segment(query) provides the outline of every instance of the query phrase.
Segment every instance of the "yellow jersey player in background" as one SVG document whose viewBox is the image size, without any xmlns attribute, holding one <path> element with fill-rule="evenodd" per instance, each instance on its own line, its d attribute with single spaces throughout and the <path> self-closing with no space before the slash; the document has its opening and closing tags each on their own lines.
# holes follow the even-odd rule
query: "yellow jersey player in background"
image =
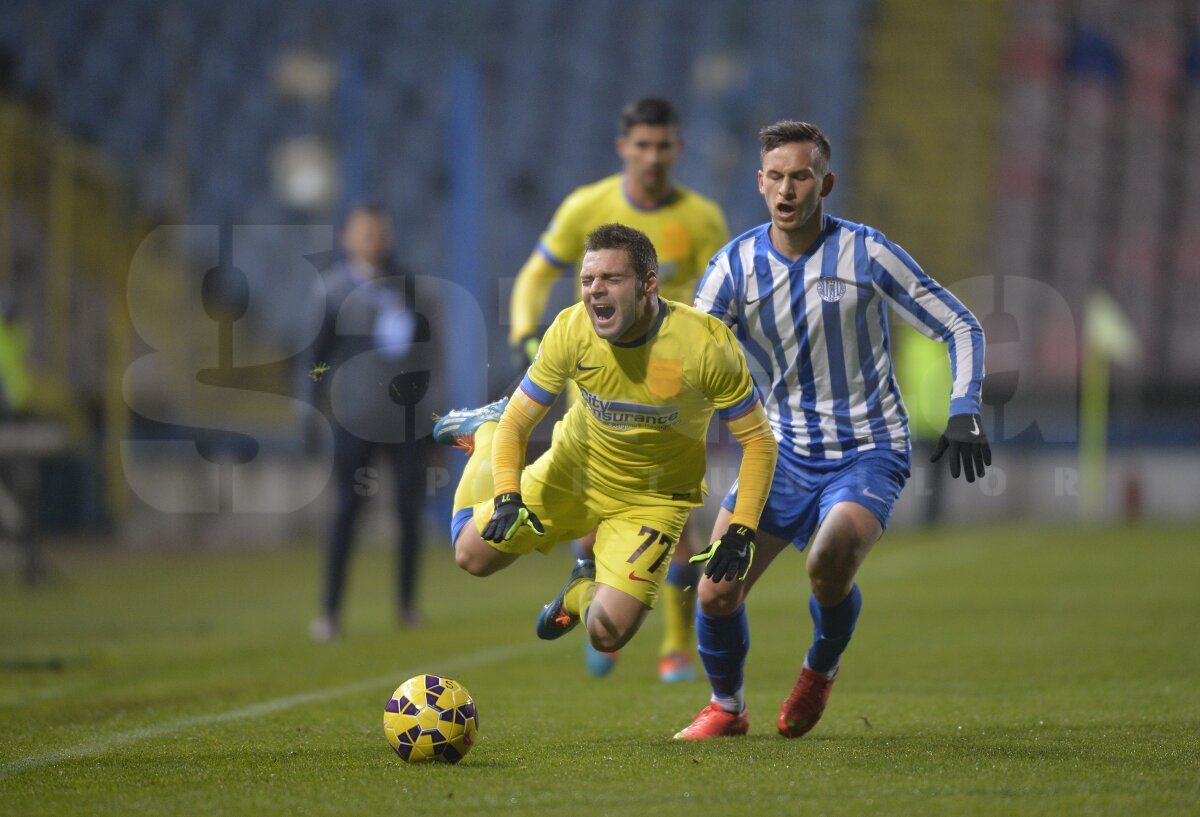
<svg viewBox="0 0 1200 817">
<path fill-rule="evenodd" d="M 539 325 L 555 281 L 582 257 L 586 237 L 596 226 L 616 222 L 638 229 L 649 237 L 658 255 L 658 286 L 663 298 L 691 304 L 699 278 L 716 252 L 729 240 L 725 216 L 717 203 L 673 181 L 673 170 L 683 145 L 677 112 L 669 100 L 645 97 L 631 103 L 621 112 L 616 149 L 623 163 L 623 171 L 575 190 L 563 201 L 530 257 L 518 273 L 510 304 L 510 344 L 522 366 L 533 359 L 538 347 Z M 664 637 L 660 649 L 660 677 L 667 682 L 693 679 L 694 607 L 698 574 L 686 561 L 701 540 L 689 525 L 684 531 L 684 543 L 671 566 L 664 590 Z M 588 668 L 599 677 L 611 670 L 616 656 L 594 652 L 585 645 Z M 593 552 L 590 532 L 579 543 L 578 554 L 589 558 Z"/>
<path fill-rule="evenodd" d="M 549 552 L 556 543 L 596 531 L 594 559 L 578 559 L 563 590 L 539 613 L 536 630 L 542 639 L 557 639 L 583 620 L 593 649 L 611 653 L 629 642 L 653 607 L 690 509 L 700 504 L 706 461 L 706 433 L 713 412 L 717 411 L 742 446 L 738 501 L 725 534 L 698 558 L 706 560 L 705 574 L 715 581 L 741 582 L 752 564 L 754 535 L 774 471 L 777 447 L 739 346 L 731 331 L 716 319 L 658 295 L 656 253 L 647 236 L 625 225 L 602 225 L 588 237 L 580 273 L 583 301 L 559 313 L 544 337 L 538 354 L 513 396 L 480 409 L 450 412 L 435 425 L 434 439 L 472 451 L 455 494 L 451 534 L 457 565 L 477 576 L 488 576 L 534 550 Z M 569 381 L 577 384 L 581 395 L 555 427 L 550 449 L 527 468 L 522 468 L 529 434 Z"/>
</svg>

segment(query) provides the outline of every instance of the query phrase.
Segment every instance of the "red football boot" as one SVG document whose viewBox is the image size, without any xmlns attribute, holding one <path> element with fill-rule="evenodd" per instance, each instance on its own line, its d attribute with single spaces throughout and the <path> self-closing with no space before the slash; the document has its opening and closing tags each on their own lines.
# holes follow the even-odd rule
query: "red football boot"
<svg viewBox="0 0 1200 817">
<path fill-rule="evenodd" d="M 778 721 L 778 730 L 780 735 L 790 738 L 800 737 L 810 731 L 820 719 L 827 704 L 836 675 L 832 678 L 811 669 L 806 666 L 802 670 L 791 692 L 782 705 Z"/>
<path fill-rule="evenodd" d="M 748 718 L 745 710 L 737 715 L 722 709 L 716 702 L 711 702 L 708 706 L 695 715 L 693 722 L 673 736 L 675 740 L 694 740 L 726 736 L 744 735 L 748 730 Z"/>
</svg>

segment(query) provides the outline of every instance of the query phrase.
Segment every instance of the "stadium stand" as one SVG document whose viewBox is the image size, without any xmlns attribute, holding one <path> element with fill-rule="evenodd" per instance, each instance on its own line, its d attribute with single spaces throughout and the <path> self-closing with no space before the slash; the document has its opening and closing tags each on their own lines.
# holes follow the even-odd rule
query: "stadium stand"
<svg viewBox="0 0 1200 817">
<path fill-rule="evenodd" d="M 472 280 L 492 339 L 502 336 L 508 285 L 558 201 L 577 184 L 615 170 L 613 113 L 634 96 L 656 93 L 673 97 L 683 113 L 687 143 L 678 176 L 723 204 L 735 234 L 763 220 L 754 184 L 757 128 L 780 117 L 820 122 L 838 147 L 832 211 L 884 227 L 944 281 L 995 273 L 1045 282 L 1077 313 L 1088 290 L 1102 287 L 1126 309 L 1155 364 L 1124 373 L 1124 384 L 1178 413 L 1200 381 L 1196 245 L 1200 216 L 1200 57 L 1196 6 L 1184 0 L 1025 0 L 963 4 L 939 0 L 920 9 L 891 0 L 830 2 L 684 0 L 565 3 L 543 0 L 438 2 L 225 0 L 202 4 L 88 0 L 11 0 L 0 30 L 4 106 L 0 156 L 0 276 L 22 304 L 47 317 L 32 323 L 31 358 L 68 405 L 88 407 L 96 437 L 85 458 L 111 491 L 120 435 L 160 433 L 129 413 L 117 362 L 145 351 L 97 316 L 120 317 L 121 275 L 142 236 L 156 224 L 333 224 L 350 201 L 376 199 L 399 216 L 405 257 L 420 271 Z M 1026 373 L 1052 392 L 1075 378 L 1077 328 L 1053 322 L 1047 303 L 1027 295 L 1022 314 L 1041 316 Z M 276 158 L 298 139 L 329 153 L 341 183 L 327 203 L 306 207 L 281 195 Z M 299 302 L 285 268 L 266 265 L 246 272 L 277 295 L 273 312 L 248 316 L 246 328 L 265 344 L 282 343 Z M 473 198 L 464 204 L 455 169 L 453 121 L 469 121 L 479 156 Z M 298 57 L 336 77 L 329 94 L 295 91 L 281 67 Z M 199 282 L 181 266 L 165 276 L 163 310 L 184 309 Z M 447 270 L 456 240 L 478 247 L 479 270 Z M 478 80 L 478 105 L 464 113 L 454 78 L 464 72 Z M 490 392 L 509 384 L 502 343 L 494 342 Z M 461 237 L 452 204 L 471 207 L 478 233 Z M 100 291 L 107 300 L 103 311 L 66 310 Z M 178 315 L 178 324 L 207 332 L 204 315 Z M 89 169 L 69 185 L 64 156 Z M 275 424 L 250 425 L 286 445 Z M 91 204 L 104 219 L 75 218 Z M 107 244 L 95 238 L 119 228 L 122 237 Z M 65 190 L 80 209 L 58 207 Z"/>
<path fill-rule="evenodd" d="M 465 65 L 481 78 L 480 109 L 470 113 L 480 132 L 480 236 L 487 268 L 475 272 L 486 317 L 497 333 L 505 288 L 561 197 L 580 182 L 613 171 L 614 112 L 633 96 L 656 93 L 672 96 L 684 113 L 689 144 L 680 172 L 692 185 L 724 201 L 735 231 L 761 221 L 761 204 L 753 188 L 756 129 L 784 115 L 818 120 L 841 145 L 839 161 L 851 168 L 860 38 L 869 4 L 860 0 L 833 5 L 766 0 L 743 7 L 718 0 L 568 4 L 542 0 L 489 0 L 477 3 L 301 2 L 226 0 L 203 4 L 162 4 L 152 0 L 11 2 L 0 35 L 0 52 L 12 55 L 8 97 L 24 119 L 47 116 L 56 155 L 85 151 L 113 173 L 108 211 L 134 237 L 137 224 L 329 224 L 351 200 L 376 199 L 398 214 L 407 259 L 428 274 L 443 275 L 456 225 L 450 223 L 449 112 L 455 104 L 452 67 Z M 122 434 L 157 436 L 168 431 L 127 411 L 115 356 L 130 341 L 105 341 L 105 319 L 87 329 L 48 315 L 30 350 L 35 364 L 56 376 L 69 403 L 99 405 L 97 453 L 80 455 L 113 486 Z M 273 161 L 282 146 L 309 136 L 331 147 L 344 174 L 334 207 L 308 210 L 286 202 L 275 183 Z M 52 238 L 57 211 L 59 230 L 70 231 L 60 208 L 28 198 L 9 212 L 33 219 L 40 252 L 60 293 L 86 291 L 78 253 Z M 301 97 L 280 88 L 280 65 L 298 51 L 334 66 L 338 81 L 330 98 Z M 255 315 L 253 329 L 269 344 L 284 334 L 300 303 L 289 289 L 286 269 L 265 268 L 246 271 L 278 295 L 274 315 Z M 184 309 L 198 281 L 181 267 L 161 294 L 164 311 Z M 71 369 L 62 349 L 109 350 L 102 364 Z M 198 337 L 209 331 L 203 315 L 177 315 Z M 167 401 L 170 389 L 164 383 L 137 383 Z M 809 32 L 810 48 L 792 48 L 796 31 Z M 114 269 L 108 293 L 120 297 L 119 267 Z M 78 384 L 78 369 L 97 372 L 92 383 Z M 198 363 L 178 349 L 180 369 Z M 269 422 L 259 427 L 269 441 L 278 428 Z M 113 256 L 128 264 L 129 246 Z M 110 497 L 109 515 L 122 505 Z M 0 255 L 14 256 L 10 241 Z"/>
</svg>

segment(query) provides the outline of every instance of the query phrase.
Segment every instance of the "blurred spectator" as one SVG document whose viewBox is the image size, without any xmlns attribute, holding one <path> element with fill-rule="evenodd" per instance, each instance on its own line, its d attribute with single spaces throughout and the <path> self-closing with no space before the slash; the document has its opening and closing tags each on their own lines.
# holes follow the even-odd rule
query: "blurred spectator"
<svg viewBox="0 0 1200 817">
<path fill-rule="evenodd" d="M 312 297 L 325 300 L 322 328 L 304 361 L 299 383 L 308 397 L 325 408 L 332 421 L 334 441 L 334 479 L 337 491 L 336 512 L 326 540 L 322 608 L 311 627 L 312 638 L 323 643 L 339 636 L 348 563 L 363 499 L 376 494 L 380 483 L 371 463 L 376 454 L 388 459 L 393 473 L 392 491 L 398 517 L 396 583 L 399 622 L 403 626 L 418 625 L 417 586 L 420 550 L 420 526 L 430 442 L 426 434 L 416 434 L 415 406 L 430 387 L 430 374 L 435 364 L 437 313 L 437 291 L 394 263 L 392 227 L 389 214 L 377 205 L 360 205 L 349 212 L 340 240 L 346 258 L 325 273 L 322 289 Z"/>
<path fill-rule="evenodd" d="M 18 320 L 17 313 L 12 297 L 6 292 L 0 292 L 0 416 L 7 417 L 20 412 L 25 408 L 30 392 L 30 377 L 26 362 L 26 358 L 29 341 L 27 332 Z"/>
<path fill-rule="evenodd" d="M 50 415 L 38 413 L 45 408 L 33 399 L 32 374 L 27 364 L 29 333 L 21 321 L 13 298 L 5 291 L 0 291 L 0 545 L 17 545 L 23 565 L 23 576 L 26 583 L 32 585 L 45 578 L 44 558 L 38 542 L 38 528 L 43 462 L 66 451 L 67 438 L 63 425 Z"/>
</svg>

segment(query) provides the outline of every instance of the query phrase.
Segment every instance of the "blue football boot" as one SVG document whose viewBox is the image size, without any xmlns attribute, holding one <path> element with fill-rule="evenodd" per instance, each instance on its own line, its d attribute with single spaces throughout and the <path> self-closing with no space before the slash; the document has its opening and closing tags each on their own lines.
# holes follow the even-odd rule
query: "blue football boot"
<svg viewBox="0 0 1200 817">
<path fill-rule="evenodd" d="M 563 600 L 568 591 L 575 582 L 583 580 L 595 580 L 595 561 L 590 559 L 577 559 L 568 580 L 554 600 L 544 606 L 539 614 L 536 625 L 537 636 L 544 640 L 557 639 L 571 630 L 579 623 L 579 616 L 570 613 L 563 609 Z"/>
<path fill-rule="evenodd" d="M 499 421 L 509 401 L 508 396 L 494 402 L 475 409 L 456 409 L 439 418 L 435 417 L 436 421 L 433 431 L 433 439 L 439 444 L 463 448 L 469 456 L 474 451 L 474 434 L 483 423 Z"/>
</svg>

